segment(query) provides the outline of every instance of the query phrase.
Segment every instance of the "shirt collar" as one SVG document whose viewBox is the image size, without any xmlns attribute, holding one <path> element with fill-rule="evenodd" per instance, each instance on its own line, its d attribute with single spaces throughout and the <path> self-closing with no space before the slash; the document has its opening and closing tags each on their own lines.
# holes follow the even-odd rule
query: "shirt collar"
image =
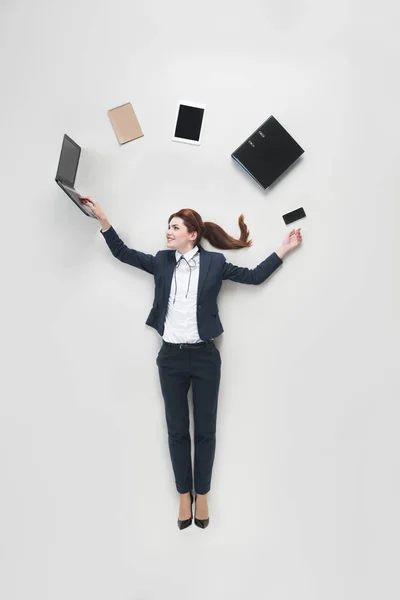
<svg viewBox="0 0 400 600">
<path fill-rule="evenodd" d="M 178 251 L 176 250 L 175 254 L 176 262 L 183 256 L 186 260 L 187 261 L 188 261 L 196 254 L 199 249 L 197 245 L 196 245 L 189 251 L 184 254 L 182 254 Z"/>
</svg>

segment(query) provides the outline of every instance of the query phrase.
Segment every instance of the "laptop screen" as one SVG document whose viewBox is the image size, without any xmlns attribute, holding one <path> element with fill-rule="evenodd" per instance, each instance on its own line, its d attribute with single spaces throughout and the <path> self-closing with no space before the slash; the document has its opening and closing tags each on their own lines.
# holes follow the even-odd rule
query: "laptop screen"
<svg viewBox="0 0 400 600">
<path fill-rule="evenodd" d="M 73 187 L 75 183 L 75 179 L 79 161 L 81 149 L 73 140 L 66 135 L 64 136 L 56 178 L 57 179 L 64 182 Z"/>
</svg>

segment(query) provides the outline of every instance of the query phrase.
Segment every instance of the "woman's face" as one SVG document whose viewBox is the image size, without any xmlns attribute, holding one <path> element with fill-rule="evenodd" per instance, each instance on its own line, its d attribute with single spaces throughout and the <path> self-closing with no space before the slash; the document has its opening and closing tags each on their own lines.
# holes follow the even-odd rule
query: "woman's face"
<svg viewBox="0 0 400 600">
<path fill-rule="evenodd" d="M 182 219 L 178 217 L 173 217 L 170 222 L 168 228 L 166 236 L 167 238 L 167 248 L 178 250 L 182 253 L 188 252 L 193 247 L 195 240 L 197 236 L 196 232 L 189 233 Z"/>
</svg>

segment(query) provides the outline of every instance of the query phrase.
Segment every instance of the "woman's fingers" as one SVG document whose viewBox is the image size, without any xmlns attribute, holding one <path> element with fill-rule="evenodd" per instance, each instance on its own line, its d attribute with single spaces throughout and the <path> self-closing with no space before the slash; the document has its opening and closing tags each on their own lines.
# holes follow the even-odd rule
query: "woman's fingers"
<svg viewBox="0 0 400 600">
<path fill-rule="evenodd" d="M 91 199 L 93 198 L 82 196 L 78 197 L 85 202 L 88 202 L 94 205 L 96 204 L 95 200 Z"/>
</svg>

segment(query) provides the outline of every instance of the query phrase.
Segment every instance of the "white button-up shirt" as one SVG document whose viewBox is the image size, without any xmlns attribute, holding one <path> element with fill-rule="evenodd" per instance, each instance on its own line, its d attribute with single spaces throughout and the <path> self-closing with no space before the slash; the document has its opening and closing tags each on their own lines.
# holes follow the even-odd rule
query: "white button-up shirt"
<svg viewBox="0 0 400 600">
<path fill-rule="evenodd" d="M 164 328 L 163 339 L 168 342 L 175 343 L 197 343 L 202 341 L 199 336 L 197 325 L 197 298 L 199 277 L 200 261 L 200 256 L 197 245 L 185 254 L 175 251 L 176 265 L 172 280 Z"/>
</svg>

